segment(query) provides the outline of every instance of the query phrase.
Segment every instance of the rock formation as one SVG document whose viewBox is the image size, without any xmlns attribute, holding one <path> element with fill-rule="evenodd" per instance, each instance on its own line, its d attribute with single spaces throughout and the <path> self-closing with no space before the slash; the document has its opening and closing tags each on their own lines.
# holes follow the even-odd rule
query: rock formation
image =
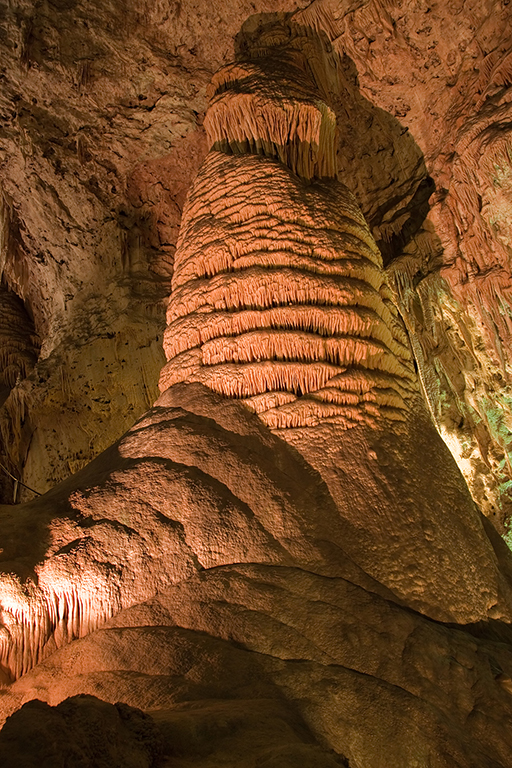
<svg viewBox="0 0 512 768">
<path fill-rule="evenodd" d="M 480 525 L 461 481 L 441 468 L 446 453 L 424 410 L 406 336 L 385 283 L 380 253 L 349 190 L 336 180 L 334 113 L 328 101 L 337 88 L 337 58 L 309 31 L 271 24 L 267 30 L 261 20 L 254 30 L 247 26 L 236 64 L 223 68 L 213 79 L 211 108 L 204 121 L 211 150 L 190 192 L 177 247 L 164 343 L 168 360 L 159 382 L 163 391 L 178 381 L 198 382 L 249 405 L 265 423 L 304 454 L 327 481 L 329 460 L 332 455 L 331 492 L 362 541 L 345 543 L 355 561 L 422 610 L 438 618 L 477 621 L 499 600 L 496 574 L 484 587 L 478 567 L 495 569 L 489 544 L 478 543 Z M 443 550 L 448 537 L 454 549 L 444 582 Z M 477 585 L 479 609 L 467 592 L 469 584 Z M 394 530 L 393 542 L 384 534 L 382 520 Z M 449 583 L 453 601 L 448 609 L 444 595 Z M 421 562 L 430 562 L 428 579 L 422 572 Z M 412 499 L 405 489 L 415 485 L 417 497 Z M 450 498 L 451 519 L 445 513 L 446 498 Z M 444 607 L 433 608 L 442 593 Z M 509 616 L 503 604 L 497 615 Z M 457 583 L 465 585 L 457 598 Z"/>
<path fill-rule="evenodd" d="M 2 280 L 21 299 L 36 328 L 41 348 L 34 371 L 16 384 L 0 412 L 0 461 L 19 480 L 40 493 L 48 490 L 114 442 L 155 401 L 157 376 L 163 362 L 161 339 L 179 221 L 185 194 L 205 151 L 202 125 L 209 79 L 231 56 L 233 38 L 249 15 L 270 10 L 294 11 L 296 20 L 325 32 L 341 57 L 341 82 L 334 109 L 342 124 L 335 161 L 364 214 L 381 253 L 406 324 L 432 413 L 465 475 L 477 504 L 505 536 L 512 507 L 509 495 L 511 478 L 509 325 L 510 163 L 508 148 L 511 105 L 507 76 L 510 70 L 510 5 L 504 0 L 459 0 L 448 3 L 317 0 L 301 3 L 237 0 L 237 4 L 202 4 L 201 0 L 171 6 L 126 0 L 122 8 L 94 0 L 82 2 L 24 0 L 0 13 L 1 88 L 0 93 L 0 239 Z M 18 483 L 16 500 L 29 500 L 35 495 Z M 13 502 L 14 480 L 2 489 L 5 502 Z"/>
<path fill-rule="evenodd" d="M 5 285 L 0 285 L 0 402 L 3 406 L 14 388 L 31 373 L 37 360 L 39 345 L 33 322 L 19 297 Z M 13 450 L 11 455 L 26 455 L 27 446 L 23 430 L 13 430 L 8 428 L 19 422 L 14 421 L 10 423 L 4 420 L 2 424 L 4 428 L 2 436 L 4 444 L 11 444 Z M 2 465 L 0 484 L 3 498 L 9 497 L 9 490 L 12 486 L 13 501 L 17 501 L 18 485 L 17 478 L 18 466 L 11 462 L 9 466 Z M 16 396 L 11 399 L 11 407 L 15 408 Z"/>
<path fill-rule="evenodd" d="M 93 738 L 132 743 L 133 753 L 111 759 L 153 765 L 360 766 L 506 768 L 512 754 L 511 556 L 504 542 L 476 509 L 458 469 L 428 416 L 404 328 L 391 298 L 378 249 L 352 194 L 336 177 L 334 103 L 342 64 L 325 36 L 284 14 L 249 20 L 238 39 L 236 63 L 220 69 L 212 84 L 212 108 L 206 122 L 211 148 L 186 201 L 173 274 L 160 399 L 117 443 L 72 477 L 34 501 L 2 509 L 0 517 L 2 716 L 15 713 L 0 735 L 0 751 L 12 753 L 18 734 L 43 722 L 47 734 L 61 722 L 90 762 L 99 751 L 85 736 L 103 711 L 106 729 Z M 53 711 L 41 704 L 20 707 L 36 697 L 57 708 Z M 152 721 L 128 707 L 150 711 Z"/>
</svg>

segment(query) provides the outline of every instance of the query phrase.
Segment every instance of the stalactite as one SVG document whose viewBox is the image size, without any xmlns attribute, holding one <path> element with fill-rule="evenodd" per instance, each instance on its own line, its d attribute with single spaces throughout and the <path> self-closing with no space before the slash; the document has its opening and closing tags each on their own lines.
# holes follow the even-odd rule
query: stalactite
<svg viewBox="0 0 512 768">
<path fill-rule="evenodd" d="M 383 344 L 394 354 L 406 358 L 407 352 L 406 346 L 393 337 L 388 327 L 373 310 L 358 306 L 339 307 L 296 304 L 290 307 L 286 306 L 260 310 L 244 310 L 234 313 L 210 312 L 193 312 L 172 322 L 166 330 L 165 341 L 168 356 L 172 357 L 193 346 L 200 346 L 214 339 L 239 335 L 254 329 L 269 330 L 280 329 L 288 331 L 299 330 L 322 337 L 331 336 L 350 336 L 372 339 Z"/>
<path fill-rule="evenodd" d="M 217 72 L 212 81 L 210 93 L 210 107 L 204 120 L 210 146 L 239 155 L 248 152 L 276 158 L 303 178 L 336 178 L 335 138 L 336 124 L 334 111 L 329 104 L 329 62 L 330 43 L 310 29 L 289 24 L 283 17 L 281 27 L 283 34 L 276 37 L 276 30 L 270 25 L 266 31 L 259 27 L 253 37 L 246 26 L 237 61 Z"/>
<path fill-rule="evenodd" d="M 16 679 L 29 670 L 49 653 L 74 639 L 87 635 L 106 621 L 120 609 L 110 592 L 103 594 L 100 584 L 88 584 L 78 582 L 73 586 L 64 583 L 60 589 L 58 579 L 51 583 L 44 582 L 37 587 L 29 581 L 25 587 L 20 588 L 13 577 L 12 588 L 8 593 L 5 579 L 3 583 L 0 638 L 0 673 L 4 684 Z"/>
</svg>

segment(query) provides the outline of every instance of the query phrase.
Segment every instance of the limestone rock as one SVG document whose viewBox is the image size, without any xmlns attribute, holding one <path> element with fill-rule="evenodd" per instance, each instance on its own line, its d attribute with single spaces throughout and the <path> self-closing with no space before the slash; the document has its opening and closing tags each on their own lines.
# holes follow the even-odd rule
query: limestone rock
<svg viewBox="0 0 512 768">
<path fill-rule="evenodd" d="M 226 400 L 199 384 L 181 384 L 170 389 L 151 412 L 110 451 L 58 489 L 11 516 L 12 544 L 5 547 L 3 569 L 12 570 L 16 561 L 23 581 L 3 579 L 3 664 L 16 674 L 45 658 L 2 691 L 0 706 L 4 718 L 35 697 L 54 705 L 81 692 L 148 711 L 184 761 L 253 765 L 264 758 L 277 767 L 301 759 L 314 765 L 357 764 L 403 768 L 429 761 L 434 768 L 508 766 L 512 747 L 510 736 L 512 659 L 509 623 L 490 619 L 458 626 L 434 621 L 409 607 L 420 597 L 426 610 L 430 587 L 443 569 L 431 556 L 428 533 L 411 552 L 411 567 L 406 572 L 409 587 L 420 577 L 423 591 L 403 596 L 364 570 L 386 554 L 376 549 L 362 568 L 361 530 L 372 518 L 348 526 L 319 473 L 239 402 Z M 452 582 L 436 586 L 443 609 L 461 617 L 459 601 L 466 597 L 465 610 L 482 594 L 475 580 L 457 581 L 456 552 L 452 552 Z M 27 550 L 27 541 L 51 543 L 47 551 Z M 28 532 L 40 520 L 37 538 L 19 530 L 25 519 Z M 354 491 L 354 472 L 346 499 L 360 504 Z M 386 517 L 381 534 L 389 543 L 391 522 Z M 497 558 L 506 574 L 507 560 L 497 546 Z M 4 510 L 2 540 L 9 543 Z M 358 467 L 359 455 L 353 450 L 351 467 Z M 29 576 L 36 562 L 37 586 Z M 281 725 L 272 730 L 276 717 L 291 727 Z M 268 736 L 268 750 L 260 744 Z"/>
<path fill-rule="evenodd" d="M 434 768 L 508 766 L 512 748 L 509 725 L 512 709 L 510 694 L 500 680 L 512 671 L 508 629 L 490 625 L 477 628 L 450 627 L 430 621 L 343 577 L 333 578 L 294 568 L 247 564 L 211 569 L 162 594 L 158 598 L 120 613 L 108 626 L 60 650 L 14 684 L 4 698 L 4 713 L 35 695 L 54 704 L 79 691 L 146 708 L 166 735 L 176 757 L 200 765 L 216 765 L 215 756 L 222 755 L 228 765 L 255 766 L 255 756 L 281 768 L 313 754 L 312 765 L 360 764 L 380 768 L 389 764 L 401 768 L 430 763 Z M 270 752 L 276 742 L 283 747 L 272 762 Z M 290 732 L 290 726 L 308 746 L 301 746 Z M 319 745 L 335 754 L 323 756 Z"/>
<path fill-rule="evenodd" d="M 210 75 L 232 58 L 234 37 L 237 50 L 249 52 L 261 33 L 260 13 L 272 10 L 296 12 L 296 3 L 239 2 L 221 6 L 186 2 L 178 13 L 128 0 L 122 11 L 91 0 L 79 8 L 73 2 L 43 5 L 26 0 L 17 9 L 7 8 L 1 19 L 2 84 L 1 99 L 2 274 L 33 316 L 43 349 L 36 372 L 20 383 L 2 411 L 3 461 L 21 481 L 41 492 L 78 469 L 118 438 L 155 399 L 154 380 L 162 362 L 159 348 L 183 196 L 205 151 L 202 124 Z M 361 207 L 396 284 L 431 406 L 480 506 L 502 532 L 512 508 L 508 493 L 510 457 L 507 267 L 509 190 L 507 73 L 510 60 L 510 6 L 496 0 L 423 4 L 316 0 L 295 15 L 298 22 L 326 33 L 342 59 L 342 71 L 332 108 L 344 127 L 337 146 L 337 166 Z M 12 501 L 13 485 L 5 488 L 5 501 Z M 21 499 L 33 498 L 21 485 Z M 309 60 L 319 59 L 312 45 Z"/>
<path fill-rule="evenodd" d="M 81 359 L 81 344 L 127 330 L 131 314 L 144 337 L 144 302 L 131 306 L 136 284 L 154 307 L 171 285 L 161 399 L 104 453 L 39 499 L 0 510 L 0 615 L 1 713 L 3 720 L 35 698 L 44 701 L 20 710 L 4 728 L 6 743 L 20 722 L 47 723 L 45 738 L 65 720 L 73 750 L 82 744 L 83 759 L 112 746 L 125 727 L 136 732 L 123 759 L 150 764 L 156 751 L 140 746 L 140 733 L 155 734 L 153 723 L 142 716 L 109 706 L 119 702 L 151 712 L 164 743 L 163 761 L 171 765 L 363 765 L 369 767 L 508 768 L 511 758 L 512 622 L 512 555 L 474 505 L 462 478 L 427 413 L 422 390 L 436 416 L 431 348 L 420 331 L 423 307 L 415 300 L 414 261 L 434 220 L 426 222 L 426 166 L 414 141 L 392 188 L 385 182 L 391 150 L 370 185 L 363 172 L 346 180 L 358 195 L 369 227 L 350 192 L 335 178 L 336 164 L 347 172 L 370 145 L 340 130 L 340 161 L 335 163 L 334 118 L 345 114 L 375 117 L 376 109 L 365 104 L 339 40 L 350 41 L 353 20 L 385 19 L 386 39 L 396 36 L 394 18 L 375 1 L 342 7 L 320 0 L 300 13 L 257 15 L 245 23 L 235 45 L 235 64 L 222 65 L 212 91 L 212 113 L 206 120 L 210 149 L 187 202 L 173 267 L 173 200 L 182 202 L 186 183 L 155 193 L 153 157 L 133 171 L 139 123 L 112 168 L 99 144 L 96 159 L 109 175 L 130 169 L 130 201 L 170 212 L 147 230 L 164 238 L 154 263 L 138 251 L 126 274 L 93 247 L 98 273 L 79 256 L 96 242 L 99 214 L 107 208 L 107 191 L 94 176 L 85 184 L 92 196 L 84 215 L 66 184 L 50 185 L 47 166 L 41 178 L 53 203 L 43 217 L 32 201 L 14 204 L 13 178 L 30 178 L 17 170 L 19 133 L 10 134 L 3 213 L 8 245 L 4 267 L 5 284 L 22 299 L 44 343 L 34 374 L 15 385 L 9 397 L 38 415 L 29 395 L 38 377 L 70 348 L 70 361 Z M 71 244 L 80 279 L 57 280 L 57 262 L 43 270 L 23 225 L 55 217 L 80 241 Z M 24 23 L 21 56 L 29 84 L 46 72 L 42 46 L 52 25 L 35 27 L 35 17 Z M 67 137 L 80 116 L 77 94 L 91 79 L 90 65 L 83 65 L 65 122 L 55 123 L 52 143 L 71 152 Z M 21 96 L 20 127 L 33 137 L 35 123 L 49 119 Z M 127 8 L 116 51 L 141 33 Z M 76 140 L 76 162 L 87 167 L 94 148 L 80 136 Z M 191 133 L 187 174 L 196 165 L 204 145 Z M 147 147 L 161 145 L 163 133 L 150 116 Z M 160 42 L 143 40 L 131 53 L 144 73 L 147 62 L 135 58 Z M 506 89 L 508 69 L 487 64 L 499 86 Z M 387 115 L 381 132 L 389 143 L 398 127 Z M 103 734 L 82 737 L 103 711 Z M 147 113 L 168 105 L 156 87 Z M 221 38 L 196 54 L 212 62 Z M 453 291 L 454 301 L 484 295 L 485 291 Z M 26 462 L 42 467 L 36 439 Z M 423 264 L 425 276 L 440 269 L 434 257 Z M 129 216 L 126 231 L 142 233 L 144 227 Z M 129 111 L 147 100 L 139 96 L 121 105 Z M 106 110 L 114 90 L 106 88 L 99 102 Z M 96 235 L 80 228 L 90 213 Z M 482 91 L 502 106 L 503 92 Z M 71 698 L 81 694 L 100 697 L 104 702 Z M 65 178 L 59 157 L 51 171 Z M 447 219 L 434 219 L 442 238 Z M 66 759 L 65 741 L 53 759 Z M 44 306 L 56 283 L 62 289 Z M 80 290 L 95 273 L 92 290 Z M 73 387 L 63 376 L 62 395 Z M 55 156 L 45 144 L 40 157 Z M 62 29 L 71 22 L 63 8 Z M 53 10 L 38 10 L 47 22 Z"/>
<path fill-rule="evenodd" d="M 161 749 L 158 731 L 150 718 L 139 711 L 122 704 L 110 705 L 94 697 L 80 695 L 67 700 L 53 709 L 41 701 L 35 700 L 27 704 L 8 720 L 0 734 L 0 758 L 5 768 L 29 768 L 38 766 L 56 768 L 70 764 L 87 768 L 150 768 L 155 765 Z"/>
</svg>

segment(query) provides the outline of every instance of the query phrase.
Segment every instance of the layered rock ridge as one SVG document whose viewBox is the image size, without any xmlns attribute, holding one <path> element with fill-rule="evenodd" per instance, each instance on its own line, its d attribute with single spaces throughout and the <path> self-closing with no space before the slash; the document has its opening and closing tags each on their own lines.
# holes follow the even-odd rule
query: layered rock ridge
<svg viewBox="0 0 512 768">
<path fill-rule="evenodd" d="M 160 378 L 163 390 L 177 381 L 198 381 L 224 395 L 243 399 L 272 428 L 309 425 L 324 417 L 341 419 L 346 425 L 363 420 L 372 424 L 383 408 L 390 418 L 404 419 L 405 401 L 416 385 L 407 341 L 388 302 L 377 250 L 351 194 L 338 181 L 306 183 L 276 161 L 250 155 L 237 157 L 213 150 L 204 163 L 187 203 L 178 249 L 164 345 L 169 361 Z"/>
<path fill-rule="evenodd" d="M 336 178 L 335 150 L 336 124 L 334 109 L 325 102 L 336 68 L 328 43 L 307 29 L 284 24 L 265 32 L 239 54 L 241 61 L 223 68 L 213 79 L 211 105 L 204 121 L 211 149 L 193 186 L 184 211 L 175 262 L 164 347 L 169 362 L 163 370 L 160 384 L 162 391 L 178 381 L 197 381 L 222 394 L 242 399 L 272 429 L 312 425 L 325 417 L 348 426 L 362 421 L 373 425 L 380 414 L 403 421 L 407 398 L 418 389 L 408 342 L 385 284 L 380 253 L 352 194 Z"/>
</svg>

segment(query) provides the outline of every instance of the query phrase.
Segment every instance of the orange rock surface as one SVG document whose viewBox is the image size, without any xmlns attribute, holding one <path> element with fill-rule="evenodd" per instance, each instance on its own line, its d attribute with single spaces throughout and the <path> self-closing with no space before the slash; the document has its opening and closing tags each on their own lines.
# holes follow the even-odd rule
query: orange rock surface
<svg viewBox="0 0 512 768">
<path fill-rule="evenodd" d="M 32 502 L 0 509 L 1 716 L 9 719 L 0 733 L 0 756 L 5 766 L 34 765 L 46 754 L 52 761 L 81 760 L 84 765 L 192 766 L 317 766 L 508 768 L 512 752 L 512 555 L 494 528 L 476 508 L 458 468 L 429 416 L 406 335 L 376 243 L 350 191 L 332 175 L 336 81 L 347 75 L 342 61 L 316 26 L 319 19 L 329 28 L 332 6 L 318 3 L 294 20 L 276 14 L 248 22 L 237 42 L 237 59 L 214 79 L 209 152 L 185 204 L 168 308 L 160 399 L 117 442 L 76 474 Z M 281 61 L 287 97 L 273 88 L 275 68 L 266 69 L 258 60 Z M 249 112 L 264 97 L 265 135 Z M 242 89 L 244 108 L 230 90 Z M 283 132 L 284 116 L 294 125 Z"/>
<path fill-rule="evenodd" d="M 334 90 L 329 77 L 322 87 L 340 126 L 335 166 L 358 201 L 381 252 L 407 328 L 432 414 L 464 473 L 476 502 L 503 535 L 512 511 L 509 490 L 511 481 L 509 324 L 510 178 L 509 137 L 510 6 L 502 0 L 463 0 L 447 3 L 316 0 L 299 4 L 238 1 L 223 6 L 186 1 L 173 9 L 130 0 L 120 9 L 89 0 L 78 8 L 71 0 L 48 6 L 25 0 L 19 9 L 8 7 L 0 20 L 0 43 L 3 65 L 0 93 L 2 280 L 24 301 L 42 346 L 34 372 L 16 383 L 0 414 L 3 465 L 20 481 L 42 493 L 84 465 L 114 441 L 153 403 L 162 361 L 161 340 L 179 222 L 185 194 L 205 152 L 203 124 L 207 86 L 212 74 L 233 58 L 232 51 L 254 46 L 259 12 L 290 11 L 297 22 L 324 32 L 341 58 L 340 77 Z M 274 87 L 305 88 L 289 75 L 293 56 L 274 78 Z M 307 59 L 320 69 L 322 57 L 311 43 Z M 14 482 L 5 475 L 4 500 L 13 501 Z M 17 483 L 17 500 L 35 496 Z"/>
</svg>

